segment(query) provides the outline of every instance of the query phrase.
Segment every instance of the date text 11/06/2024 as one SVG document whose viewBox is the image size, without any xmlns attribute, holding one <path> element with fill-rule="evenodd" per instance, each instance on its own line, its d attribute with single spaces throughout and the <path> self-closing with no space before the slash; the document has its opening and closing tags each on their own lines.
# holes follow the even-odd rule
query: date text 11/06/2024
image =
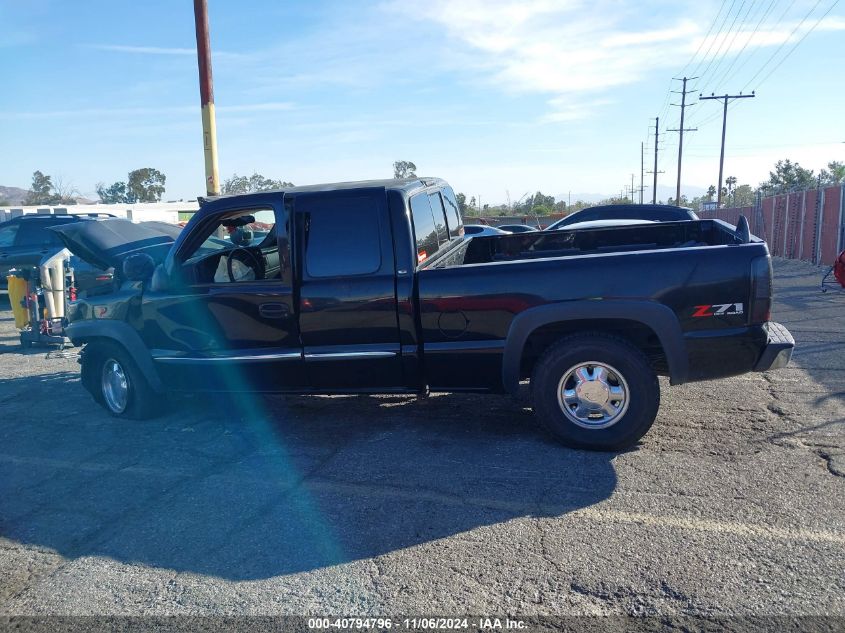
<svg viewBox="0 0 845 633">
<path fill-rule="evenodd" d="M 490 617 L 469 617 L 449 618 L 441 617 L 393 618 L 374 617 L 370 618 L 309 618 L 307 622 L 308 630 L 365 630 L 369 629 L 382 630 L 523 630 L 527 627 L 524 621 L 517 619 Z"/>
</svg>

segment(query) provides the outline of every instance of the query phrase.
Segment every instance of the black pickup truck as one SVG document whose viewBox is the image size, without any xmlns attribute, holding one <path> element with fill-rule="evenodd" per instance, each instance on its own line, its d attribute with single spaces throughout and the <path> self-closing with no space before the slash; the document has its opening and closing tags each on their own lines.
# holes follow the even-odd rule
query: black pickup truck
<svg viewBox="0 0 845 633">
<path fill-rule="evenodd" d="M 669 222 L 618 227 L 465 238 L 454 191 L 441 179 L 416 178 L 312 186 L 201 200 L 202 206 L 177 239 L 157 239 L 124 220 L 101 220 L 57 229 L 72 252 L 123 272 L 123 282 L 114 294 L 77 301 L 72 307 L 67 332 L 75 344 L 85 344 L 81 357 L 83 385 L 116 417 L 145 418 L 157 412 L 161 392 L 192 391 L 324 393 L 463 391 L 517 394 L 521 380 L 529 379 L 532 404 L 541 422 L 566 445 L 611 451 L 633 445 L 653 424 L 660 402 L 659 374 L 673 385 L 783 367 L 788 363 L 795 342 L 784 327 L 770 321 L 772 271 L 766 244 L 750 235 L 743 219 L 737 229 L 717 220 Z"/>
</svg>

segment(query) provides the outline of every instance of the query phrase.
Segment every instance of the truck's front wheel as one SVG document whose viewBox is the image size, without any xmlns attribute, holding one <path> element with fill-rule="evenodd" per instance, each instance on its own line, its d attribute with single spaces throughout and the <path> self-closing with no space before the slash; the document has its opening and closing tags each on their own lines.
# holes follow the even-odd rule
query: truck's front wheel
<svg viewBox="0 0 845 633">
<path fill-rule="evenodd" d="M 649 429 L 653 423 L 659 407 L 660 393 L 657 377 L 643 353 L 623 339 L 611 335 L 595 334 L 568 337 L 557 342 L 546 351 L 535 366 L 531 382 L 531 391 L 534 410 L 542 424 L 563 443 L 570 447 L 609 451 L 625 449 L 635 444 Z"/>
<path fill-rule="evenodd" d="M 158 413 L 158 399 L 134 361 L 125 349 L 118 345 L 110 342 L 92 342 L 87 345 L 83 353 L 82 368 L 82 380 L 86 387 L 92 394 L 95 400 L 100 404 L 113 416 L 134 419 L 146 419 Z"/>
</svg>

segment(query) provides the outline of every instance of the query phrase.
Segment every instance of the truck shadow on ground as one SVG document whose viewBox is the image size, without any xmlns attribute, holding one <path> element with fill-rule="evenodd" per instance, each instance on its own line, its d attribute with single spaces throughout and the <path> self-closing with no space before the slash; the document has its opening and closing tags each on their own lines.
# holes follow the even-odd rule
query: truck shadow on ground
<svg viewBox="0 0 845 633">
<path fill-rule="evenodd" d="M 177 404 L 164 418 L 141 422 L 112 419 L 91 401 L 72 371 L 2 381 L 0 394 L 6 412 L 0 423 L 0 535 L 38 548 L 49 548 L 70 559 L 98 555 L 115 561 L 240 580 L 262 579 L 367 559 L 417 546 L 427 547 L 427 556 L 454 556 L 456 551 L 438 540 L 471 532 L 466 538 L 483 542 L 486 528 L 524 517 L 561 515 L 606 500 L 617 486 L 612 454 L 566 450 L 541 432 L 524 404 L 506 397 L 447 394 L 421 401 L 405 396 L 195 398 Z"/>
</svg>

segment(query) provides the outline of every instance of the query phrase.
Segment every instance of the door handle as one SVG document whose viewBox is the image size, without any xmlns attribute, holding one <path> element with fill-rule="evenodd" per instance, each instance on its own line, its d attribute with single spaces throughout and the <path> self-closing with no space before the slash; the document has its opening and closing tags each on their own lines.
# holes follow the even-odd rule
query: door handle
<svg viewBox="0 0 845 633">
<path fill-rule="evenodd" d="M 264 303 L 259 305 L 259 313 L 262 317 L 269 318 L 285 318 L 289 313 L 287 304 L 279 303 Z"/>
</svg>

